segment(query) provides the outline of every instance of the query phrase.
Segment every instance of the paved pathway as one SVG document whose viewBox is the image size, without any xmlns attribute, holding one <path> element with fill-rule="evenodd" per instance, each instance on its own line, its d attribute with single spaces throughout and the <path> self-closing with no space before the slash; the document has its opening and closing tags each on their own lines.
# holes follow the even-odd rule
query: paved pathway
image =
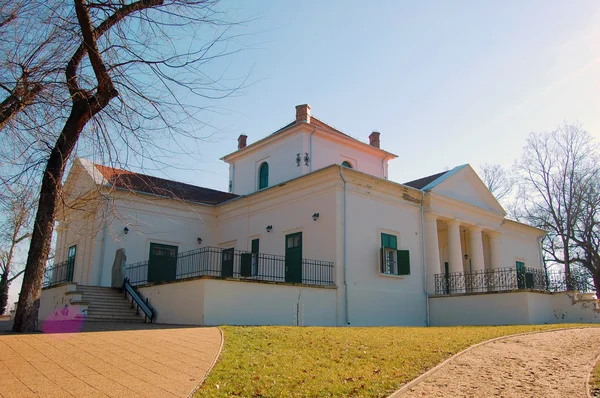
<svg viewBox="0 0 600 398">
<path fill-rule="evenodd" d="M 600 353 L 600 328 L 590 328 L 541 333 L 513 337 L 482 345 L 473 349 L 451 361 L 431 376 L 405 393 L 399 396 L 403 398 L 424 397 L 554 397 L 586 397 L 585 380 L 595 364 L 595 360 Z"/>
<path fill-rule="evenodd" d="M 116 397 L 120 398 L 139 397 L 186 397 L 203 378 L 218 354 L 221 343 L 221 333 L 217 328 L 189 327 L 175 327 L 167 325 L 122 324 L 118 325 L 96 324 L 89 323 L 79 333 L 27 334 L 23 335 L 0 333 L 0 398 L 17 397 Z"/>
</svg>

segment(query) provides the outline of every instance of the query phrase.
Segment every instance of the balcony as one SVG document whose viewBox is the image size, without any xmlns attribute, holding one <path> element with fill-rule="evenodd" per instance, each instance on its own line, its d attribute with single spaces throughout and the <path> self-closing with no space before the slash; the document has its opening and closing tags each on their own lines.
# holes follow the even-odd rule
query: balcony
<svg viewBox="0 0 600 398">
<path fill-rule="evenodd" d="M 42 287 L 45 288 L 73 281 L 73 277 L 75 261 L 74 257 L 63 262 L 55 264 L 46 268 L 44 274 L 44 278 L 42 283 Z"/>
<path fill-rule="evenodd" d="M 528 268 L 518 269 L 513 267 L 459 273 L 435 274 L 435 295 L 442 295 L 465 294 L 526 290 L 553 292 L 576 290 L 582 292 L 590 292 L 594 290 L 593 283 L 587 275 L 577 274 L 571 274 L 568 278 L 563 271 L 556 271 L 546 272 L 539 269 Z"/>
<path fill-rule="evenodd" d="M 155 283 L 166 283 L 190 278 L 205 277 L 234 279 L 252 281 L 261 281 L 300 284 L 318 286 L 335 286 L 334 277 L 334 263 L 325 261 L 313 260 L 302 258 L 299 262 L 294 264 L 283 256 L 260 253 L 252 253 L 230 249 L 224 249 L 212 247 L 206 247 L 199 249 L 179 253 L 172 263 L 172 272 L 158 280 L 153 276 L 153 265 L 148 261 L 130 264 L 126 266 L 124 275 L 129 281 L 132 286 L 137 286 Z M 290 270 L 293 266 L 296 270 Z"/>
</svg>

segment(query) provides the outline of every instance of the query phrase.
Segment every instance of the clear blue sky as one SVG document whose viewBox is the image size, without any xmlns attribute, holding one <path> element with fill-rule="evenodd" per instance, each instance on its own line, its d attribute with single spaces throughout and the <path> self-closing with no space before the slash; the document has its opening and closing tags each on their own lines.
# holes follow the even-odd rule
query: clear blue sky
<svg viewBox="0 0 600 398">
<path fill-rule="evenodd" d="M 390 163 L 390 179 L 402 182 L 461 164 L 499 163 L 509 167 L 519 154 L 529 132 L 549 130 L 566 120 L 580 123 L 597 138 L 600 133 L 600 1 L 507 1 L 499 2 L 463 1 L 394 1 L 369 3 L 354 1 L 251 1 L 229 0 L 221 4 L 239 19 L 256 18 L 241 31 L 250 34 L 243 52 L 230 60 L 229 77 L 242 76 L 249 71 L 254 84 L 238 95 L 210 104 L 218 108 L 218 113 L 208 112 L 202 117 L 219 130 L 209 141 L 198 148 L 195 160 L 189 161 L 182 157 L 177 162 L 191 171 L 167 170 L 155 173 L 195 184 L 223 190 L 227 189 L 227 166 L 218 158 L 236 149 L 238 134 L 247 134 L 252 143 L 294 119 L 296 104 L 310 103 L 314 115 L 358 139 L 366 140 L 372 130 L 382 133 L 382 147 L 401 156 Z"/>
<path fill-rule="evenodd" d="M 193 157 L 184 156 L 171 160 L 180 167 L 154 171 L 150 165 L 144 170 L 151 174 L 227 191 L 229 167 L 218 159 L 236 149 L 238 134 L 247 134 L 253 143 L 294 119 L 296 104 L 310 103 L 314 115 L 358 139 L 366 140 L 372 130 L 382 133 L 382 147 L 401 156 L 390 163 L 390 180 L 403 182 L 462 164 L 499 163 L 509 168 L 519 154 L 530 131 L 550 130 L 565 120 L 578 121 L 596 137 L 600 137 L 600 2 L 596 0 L 558 1 L 390 1 L 386 2 L 330 1 L 253 1 L 227 0 L 221 4 L 237 19 L 254 19 L 238 33 L 246 33 L 245 51 L 228 60 L 227 78 L 249 75 L 253 85 L 234 96 L 209 104 L 215 108 L 201 117 L 217 130 L 210 140 L 197 147 L 190 146 Z M 10 297 L 14 300 L 21 283 L 14 283 Z"/>
</svg>

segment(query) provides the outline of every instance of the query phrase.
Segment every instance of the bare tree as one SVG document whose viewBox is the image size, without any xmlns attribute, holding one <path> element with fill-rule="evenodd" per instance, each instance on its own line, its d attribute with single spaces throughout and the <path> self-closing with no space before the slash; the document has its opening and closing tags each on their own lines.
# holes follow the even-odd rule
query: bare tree
<svg viewBox="0 0 600 398">
<path fill-rule="evenodd" d="M 52 75 L 55 80 L 51 93 L 51 100 L 28 103 L 17 115 L 29 113 L 28 122 L 10 120 L 26 139 L 17 140 L 20 151 L 10 151 L 19 155 L 10 165 L 18 171 L 43 169 L 38 206 L 14 326 L 14 331 L 33 331 L 36 326 L 40 292 L 58 205 L 60 201 L 65 170 L 74 150 L 87 151 L 106 159 L 118 159 L 132 155 L 152 158 L 153 140 L 196 139 L 197 125 L 202 125 L 198 118 L 202 106 L 184 102 L 185 98 L 216 99 L 226 97 L 242 85 L 229 86 L 217 78 L 211 78 L 203 69 L 209 61 L 216 61 L 235 52 L 226 45 L 235 36 L 229 33 L 232 26 L 215 8 L 217 0 L 140 0 L 136 1 L 108 0 L 96 1 L 74 0 L 74 7 L 59 7 L 55 13 L 60 15 L 62 33 L 58 37 L 67 39 L 67 49 L 73 48 L 71 55 L 60 69 L 64 75 Z"/>
<path fill-rule="evenodd" d="M 7 308 L 9 285 L 24 272 L 23 267 L 16 266 L 15 261 L 16 248 L 31 235 L 29 232 L 32 210 L 34 201 L 32 191 L 27 187 L 17 187 L 2 199 L 1 208 L 3 219 L 2 231 L 0 231 L 0 314 L 3 314 Z"/>
<path fill-rule="evenodd" d="M 479 173 L 484 183 L 495 198 L 499 201 L 509 196 L 513 189 L 513 183 L 512 179 L 506 170 L 501 165 L 495 164 L 488 164 L 486 163 L 479 166 Z"/>
<path fill-rule="evenodd" d="M 600 167 L 598 167 L 587 177 L 578 182 L 578 189 L 580 193 L 580 207 L 579 216 L 573 232 L 572 239 L 576 245 L 573 262 L 580 265 L 588 271 L 592 276 L 597 297 L 600 298 Z M 596 156 L 595 161 L 596 165 L 600 163 L 600 158 Z"/>
<path fill-rule="evenodd" d="M 579 126 L 564 123 L 552 132 L 533 133 L 529 136 L 521 158 L 516 163 L 515 167 L 519 175 L 519 210 L 521 218 L 533 225 L 548 231 L 543 247 L 546 261 L 563 265 L 568 285 L 570 282 L 571 265 L 581 261 L 579 242 L 575 238 L 580 227 L 583 214 L 586 210 L 585 197 L 586 187 L 591 186 L 593 179 L 598 177 L 596 159 L 598 148 L 591 135 Z"/>
</svg>

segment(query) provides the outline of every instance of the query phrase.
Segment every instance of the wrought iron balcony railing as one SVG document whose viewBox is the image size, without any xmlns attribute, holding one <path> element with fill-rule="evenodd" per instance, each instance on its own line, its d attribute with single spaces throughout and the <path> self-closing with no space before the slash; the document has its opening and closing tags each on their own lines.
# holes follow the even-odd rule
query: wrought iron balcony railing
<svg viewBox="0 0 600 398">
<path fill-rule="evenodd" d="M 577 290 L 583 292 L 588 292 L 594 290 L 592 281 L 585 275 L 579 274 L 570 274 L 568 278 L 565 273 L 561 271 L 546 272 L 539 269 L 528 268 L 518 269 L 514 267 L 459 273 L 435 274 L 435 295 L 443 295 L 488 292 L 496 292 L 518 290 L 534 290 L 555 292 L 571 290 Z"/>
<path fill-rule="evenodd" d="M 47 287 L 54 286 L 59 284 L 73 281 L 73 277 L 75 261 L 74 257 L 63 262 L 55 264 L 45 269 L 43 282 L 42 287 Z"/>
<path fill-rule="evenodd" d="M 175 270 L 170 275 L 158 281 L 149 276 L 149 261 L 127 264 L 124 277 L 129 279 L 131 286 L 137 286 L 157 282 L 170 282 L 193 277 L 207 276 L 250 280 L 295 283 L 320 286 L 334 286 L 334 263 L 325 261 L 313 260 L 302 258 L 301 263 L 292 275 L 287 268 L 291 266 L 284 256 L 259 253 L 252 253 L 235 250 L 210 247 L 179 253 L 176 260 Z"/>
</svg>

